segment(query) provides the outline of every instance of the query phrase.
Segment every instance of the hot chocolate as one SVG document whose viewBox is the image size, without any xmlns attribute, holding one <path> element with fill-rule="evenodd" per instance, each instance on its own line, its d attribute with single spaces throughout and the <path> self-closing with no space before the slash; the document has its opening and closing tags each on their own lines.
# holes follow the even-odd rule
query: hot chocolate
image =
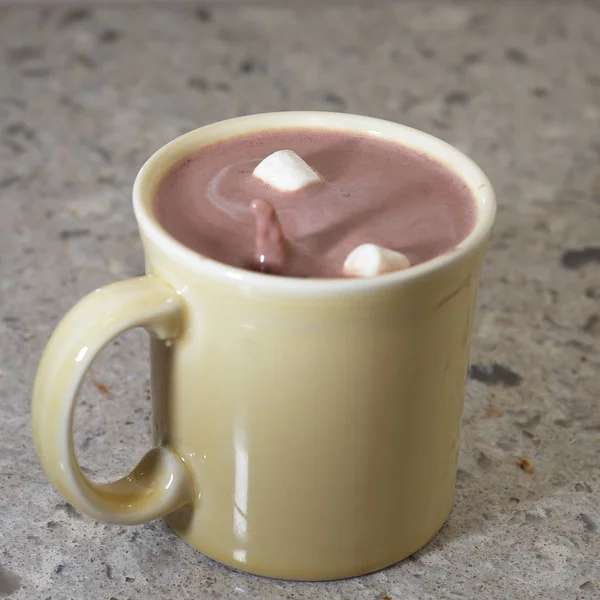
<svg viewBox="0 0 600 600">
<path fill-rule="evenodd" d="M 163 228 L 180 242 L 203 255 L 237 267 L 296 277 L 340 277 L 344 275 L 344 262 L 352 251 L 363 244 L 376 245 L 403 253 L 411 266 L 452 250 L 473 228 L 476 210 L 472 193 L 459 176 L 430 157 L 406 146 L 371 135 L 321 129 L 295 128 L 259 132 L 225 140 L 203 148 L 174 165 L 163 177 L 156 192 L 155 213 Z M 320 177 L 300 189 L 280 191 L 252 173 L 268 155 L 283 149 L 294 150 Z"/>
</svg>

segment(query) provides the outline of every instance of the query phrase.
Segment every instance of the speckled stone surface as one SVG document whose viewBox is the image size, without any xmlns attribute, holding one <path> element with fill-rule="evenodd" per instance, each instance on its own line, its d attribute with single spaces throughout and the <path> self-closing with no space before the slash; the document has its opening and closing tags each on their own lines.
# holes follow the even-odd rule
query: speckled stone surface
<svg viewBox="0 0 600 600">
<path fill-rule="evenodd" d="M 48 599 L 147 600 L 232 598 L 397 600 L 529 598 L 572 600 L 600 597 L 600 59 L 600 6 L 593 2 L 438 2 L 383 3 L 373 8 L 291 3 L 276 8 L 248 3 L 210 8 L 1 9 L 0 14 L 0 334 L 0 596 L 15 600 Z M 294 108 L 327 109 L 365 113 L 404 122 L 442 137 L 472 155 L 492 177 L 500 203 L 497 227 L 485 266 L 466 403 L 455 509 L 443 530 L 421 551 L 397 566 L 361 579 L 319 584 L 270 581 L 235 572 L 213 563 L 178 540 L 162 521 L 131 528 L 104 525 L 88 519 L 63 502 L 42 474 L 32 446 L 29 406 L 33 378 L 43 346 L 61 315 L 82 295 L 104 283 L 141 273 L 144 264 L 129 199 L 133 178 L 148 154 L 175 136 L 205 123 L 244 113 Z M 144 333 L 133 331 L 105 350 L 84 388 L 76 417 L 76 444 L 89 476 L 104 480 L 124 473 L 148 447 L 150 415 L 147 343 Z"/>
</svg>

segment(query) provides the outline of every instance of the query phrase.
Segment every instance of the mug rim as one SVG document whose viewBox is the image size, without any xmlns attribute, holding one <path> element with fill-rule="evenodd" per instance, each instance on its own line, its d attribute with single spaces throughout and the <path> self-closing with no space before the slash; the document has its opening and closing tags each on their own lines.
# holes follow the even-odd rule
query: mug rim
<svg viewBox="0 0 600 600">
<path fill-rule="evenodd" d="M 450 144 L 432 135 L 408 126 L 378 118 L 352 114 L 318 111 L 284 111 L 246 115 L 216 122 L 193 130 L 178 137 L 161 147 L 148 158 L 136 176 L 133 188 L 133 208 L 141 233 L 170 257 L 201 276 L 262 291 L 308 295 L 333 295 L 372 291 L 400 285 L 448 267 L 486 243 L 494 223 L 496 211 L 495 194 L 490 181 L 482 170 L 472 159 Z M 240 135 L 278 128 L 310 128 L 308 127 L 369 134 L 396 142 L 424 153 L 446 166 L 468 186 L 476 203 L 476 220 L 472 231 L 452 250 L 404 270 L 365 278 L 303 278 L 265 274 L 226 264 L 201 254 L 184 245 L 166 231 L 156 219 L 153 208 L 156 187 L 166 172 L 182 158 L 212 143 Z"/>
</svg>

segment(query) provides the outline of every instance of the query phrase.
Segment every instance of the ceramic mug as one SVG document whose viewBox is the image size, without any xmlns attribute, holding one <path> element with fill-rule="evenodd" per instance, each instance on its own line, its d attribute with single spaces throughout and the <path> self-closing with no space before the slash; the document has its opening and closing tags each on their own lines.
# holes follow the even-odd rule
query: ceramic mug
<svg viewBox="0 0 600 600">
<path fill-rule="evenodd" d="M 34 436 L 40 460 L 50 480 L 71 504 L 92 517 L 109 523 L 137 524 L 165 516 L 176 533 L 200 552 L 226 565 L 255 574 L 295 580 L 325 580 L 366 574 L 397 562 L 424 546 L 441 527 L 452 508 L 459 444 L 459 434 L 480 266 L 495 214 L 495 199 L 489 180 L 473 162 L 456 149 L 432 136 L 401 125 L 363 116 L 317 112 L 287 112 L 240 117 L 199 128 L 162 147 L 145 163 L 134 184 L 133 203 L 145 254 L 147 276 L 110 284 L 87 295 L 67 314 L 52 335 L 39 366 L 33 398 Z M 163 175 L 179 160 L 206 145 L 234 136 L 276 128 L 306 127 L 357 132 L 399 142 L 437 158 L 461 177 L 476 197 L 477 225 L 455 250 L 404 271 L 363 279 L 307 279 L 280 277 L 242 270 L 204 257 L 177 242 L 161 228 L 152 210 L 154 192 Z M 154 445 L 129 476 L 109 484 L 92 483 L 82 472 L 75 456 L 72 433 L 77 391 L 92 361 L 107 343 L 128 329 L 142 326 L 150 332 Z"/>
</svg>

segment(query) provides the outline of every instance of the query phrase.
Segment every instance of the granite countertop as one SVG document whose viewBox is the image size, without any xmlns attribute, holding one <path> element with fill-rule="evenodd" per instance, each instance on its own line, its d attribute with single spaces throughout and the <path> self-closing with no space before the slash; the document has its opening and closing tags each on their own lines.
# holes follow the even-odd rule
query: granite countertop
<svg viewBox="0 0 600 600">
<path fill-rule="evenodd" d="M 380 3 L 374 8 L 336 4 L 327 8 L 298 0 L 275 7 L 246 2 L 210 7 L 0 9 L 0 203 L 0 333 L 0 596 L 17 600 L 74 599 L 123 600 L 240 598 L 393 600 L 530 598 L 572 600 L 600 597 L 600 7 L 592 2 L 473 2 L 469 0 Z M 500 202 L 496 232 L 485 264 L 465 411 L 455 509 L 444 528 L 429 545 L 401 564 L 368 577 L 322 584 L 271 581 L 230 571 L 187 547 L 160 521 L 134 528 L 103 525 L 79 514 L 52 489 L 37 462 L 32 443 L 29 406 L 32 384 L 41 351 L 58 319 L 85 293 L 105 283 L 141 273 L 144 264 L 129 199 L 133 178 L 148 154 L 178 134 L 206 123 L 240 114 L 294 108 L 351 111 L 396 120 L 438 135 L 472 155 L 490 175 Z M 150 415 L 147 343 L 144 333 L 133 331 L 106 349 L 88 379 L 76 415 L 76 447 L 87 474 L 100 480 L 122 474 L 148 448 Z"/>
</svg>

